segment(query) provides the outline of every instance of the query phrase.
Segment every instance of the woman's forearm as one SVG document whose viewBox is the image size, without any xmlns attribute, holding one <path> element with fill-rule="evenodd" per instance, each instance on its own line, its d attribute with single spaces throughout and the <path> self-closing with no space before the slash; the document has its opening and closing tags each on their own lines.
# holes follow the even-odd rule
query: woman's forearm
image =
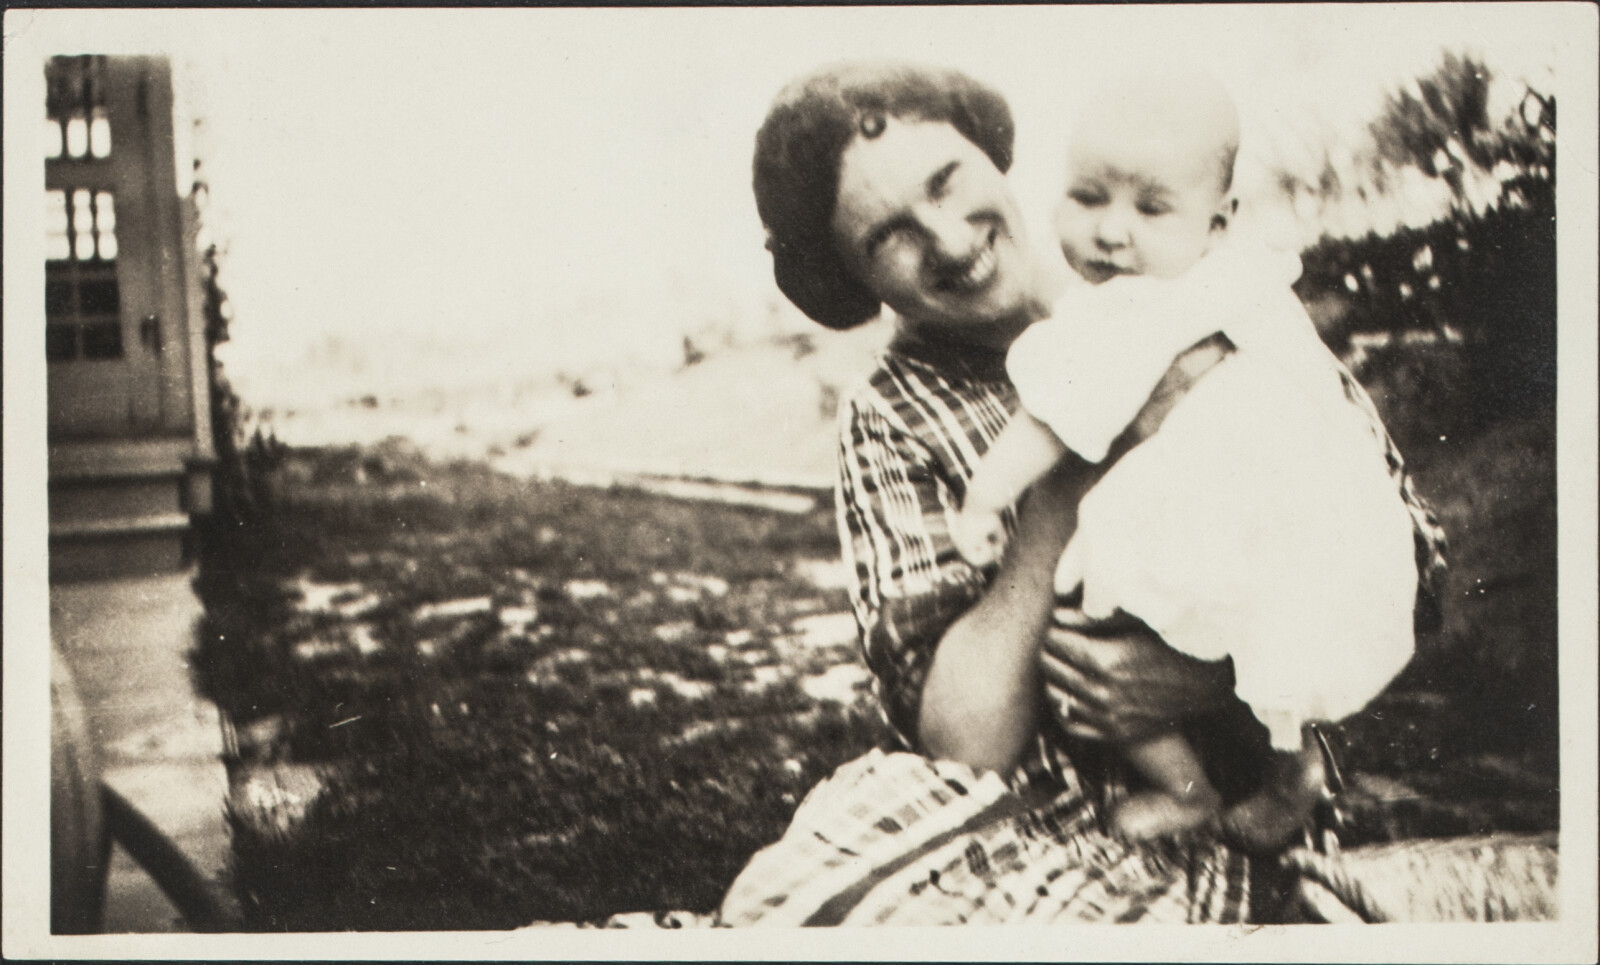
<svg viewBox="0 0 1600 965">
<path fill-rule="evenodd" d="M 1053 579 L 1057 560 L 1071 535 L 1075 521 L 1073 493 L 1065 499 L 1041 498 L 1036 488 L 1024 506 L 1019 529 L 995 579 L 984 596 L 946 631 L 935 653 L 923 690 L 917 732 L 924 750 L 932 756 L 960 761 L 974 768 L 1006 772 L 1014 767 L 1037 727 L 1039 680 L 1038 648 L 1055 606 Z"/>
</svg>

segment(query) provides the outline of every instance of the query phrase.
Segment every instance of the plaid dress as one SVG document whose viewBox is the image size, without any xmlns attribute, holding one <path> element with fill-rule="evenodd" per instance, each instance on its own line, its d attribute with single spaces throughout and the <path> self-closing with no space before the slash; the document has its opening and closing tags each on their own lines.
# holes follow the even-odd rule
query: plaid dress
<svg viewBox="0 0 1600 965">
<path fill-rule="evenodd" d="M 1018 407 L 1017 393 L 1004 372 L 1004 355 L 896 339 L 865 383 L 841 408 L 837 512 L 845 559 L 858 580 L 852 607 L 881 708 L 904 748 L 896 753 L 875 752 L 843 766 L 806 796 L 783 838 L 756 855 L 731 887 L 718 916 L 727 925 L 786 925 L 1101 922 L 1224 923 L 1281 919 L 1279 868 L 1256 866 L 1210 837 L 1128 845 L 1107 834 L 1100 817 L 1124 791 L 1120 761 L 1103 747 L 1075 742 L 1049 721 L 1010 779 L 917 755 L 915 738 L 921 690 L 943 632 L 985 592 L 988 576 L 965 563 L 950 541 L 949 527 L 976 464 Z M 1418 525 L 1419 562 L 1435 557 L 1437 527 L 1410 489 L 1399 457 L 1359 384 L 1349 377 L 1346 392 L 1369 416 Z"/>
</svg>

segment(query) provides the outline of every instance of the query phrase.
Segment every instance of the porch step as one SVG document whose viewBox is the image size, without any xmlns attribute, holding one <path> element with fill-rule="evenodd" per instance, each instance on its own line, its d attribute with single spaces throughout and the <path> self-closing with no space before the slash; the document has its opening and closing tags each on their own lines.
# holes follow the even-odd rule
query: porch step
<svg viewBox="0 0 1600 965">
<path fill-rule="evenodd" d="M 131 516 L 122 516 L 99 519 L 76 520 L 58 524 L 53 522 L 50 531 L 50 540 L 75 541 L 125 537 L 141 537 L 184 532 L 190 524 L 190 516 L 180 512 L 166 512 Z"/>
<path fill-rule="evenodd" d="M 57 440 L 51 444 L 48 510 L 50 526 L 50 576 L 52 580 L 84 580 L 172 572 L 184 568 L 190 561 L 187 544 L 192 514 L 210 510 L 209 473 L 205 464 L 194 459 L 187 440 L 155 439 L 151 440 Z"/>
<path fill-rule="evenodd" d="M 190 563 L 188 517 L 174 513 L 171 517 L 150 517 L 137 520 L 85 525 L 51 533 L 49 549 L 49 576 L 52 584 L 171 573 L 185 569 Z"/>
<path fill-rule="evenodd" d="M 174 571 L 186 565 L 185 541 L 191 518 L 183 507 L 183 476 L 166 474 L 52 481 L 49 492 L 50 546 L 50 575 L 52 579 L 92 579 Z"/>
<path fill-rule="evenodd" d="M 48 509 L 52 534 L 74 530 L 99 533 L 109 526 L 115 529 L 148 529 L 149 525 L 139 525 L 134 521 L 153 521 L 176 515 L 187 518 L 182 474 L 169 474 L 129 477 L 106 477 L 68 481 L 52 480 L 49 489 Z"/>
</svg>

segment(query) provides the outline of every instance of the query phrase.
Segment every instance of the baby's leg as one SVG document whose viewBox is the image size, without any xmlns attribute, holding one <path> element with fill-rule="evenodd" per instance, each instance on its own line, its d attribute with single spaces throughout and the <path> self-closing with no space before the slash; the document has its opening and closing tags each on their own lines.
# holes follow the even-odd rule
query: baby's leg
<svg viewBox="0 0 1600 965">
<path fill-rule="evenodd" d="M 1225 837 L 1249 851 L 1269 854 L 1279 850 L 1303 828 L 1325 791 L 1324 761 L 1315 739 L 1307 735 L 1300 751 L 1277 750 L 1273 753 L 1264 783 L 1256 793 L 1226 810 L 1220 820 Z"/>
<path fill-rule="evenodd" d="M 1220 796 L 1208 779 L 1201 763 L 1186 738 L 1175 731 L 1124 747 L 1124 753 L 1135 769 L 1159 790 L 1133 795 L 1117 806 L 1111 818 L 1116 833 L 1132 840 L 1143 840 L 1203 829 L 1215 825 L 1221 804 Z"/>
</svg>

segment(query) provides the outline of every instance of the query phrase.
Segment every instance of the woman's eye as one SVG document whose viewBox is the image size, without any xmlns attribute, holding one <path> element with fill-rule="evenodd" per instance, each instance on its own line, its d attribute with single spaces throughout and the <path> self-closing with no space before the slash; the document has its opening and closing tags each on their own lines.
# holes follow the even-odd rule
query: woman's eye
<svg viewBox="0 0 1600 965">
<path fill-rule="evenodd" d="M 952 162 L 939 170 L 928 183 L 928 192 L 931 199 L 936 201 L 941 200 L 950 194 L 954 183 L 960 170 L 960 162 Z"/>
</svg>

